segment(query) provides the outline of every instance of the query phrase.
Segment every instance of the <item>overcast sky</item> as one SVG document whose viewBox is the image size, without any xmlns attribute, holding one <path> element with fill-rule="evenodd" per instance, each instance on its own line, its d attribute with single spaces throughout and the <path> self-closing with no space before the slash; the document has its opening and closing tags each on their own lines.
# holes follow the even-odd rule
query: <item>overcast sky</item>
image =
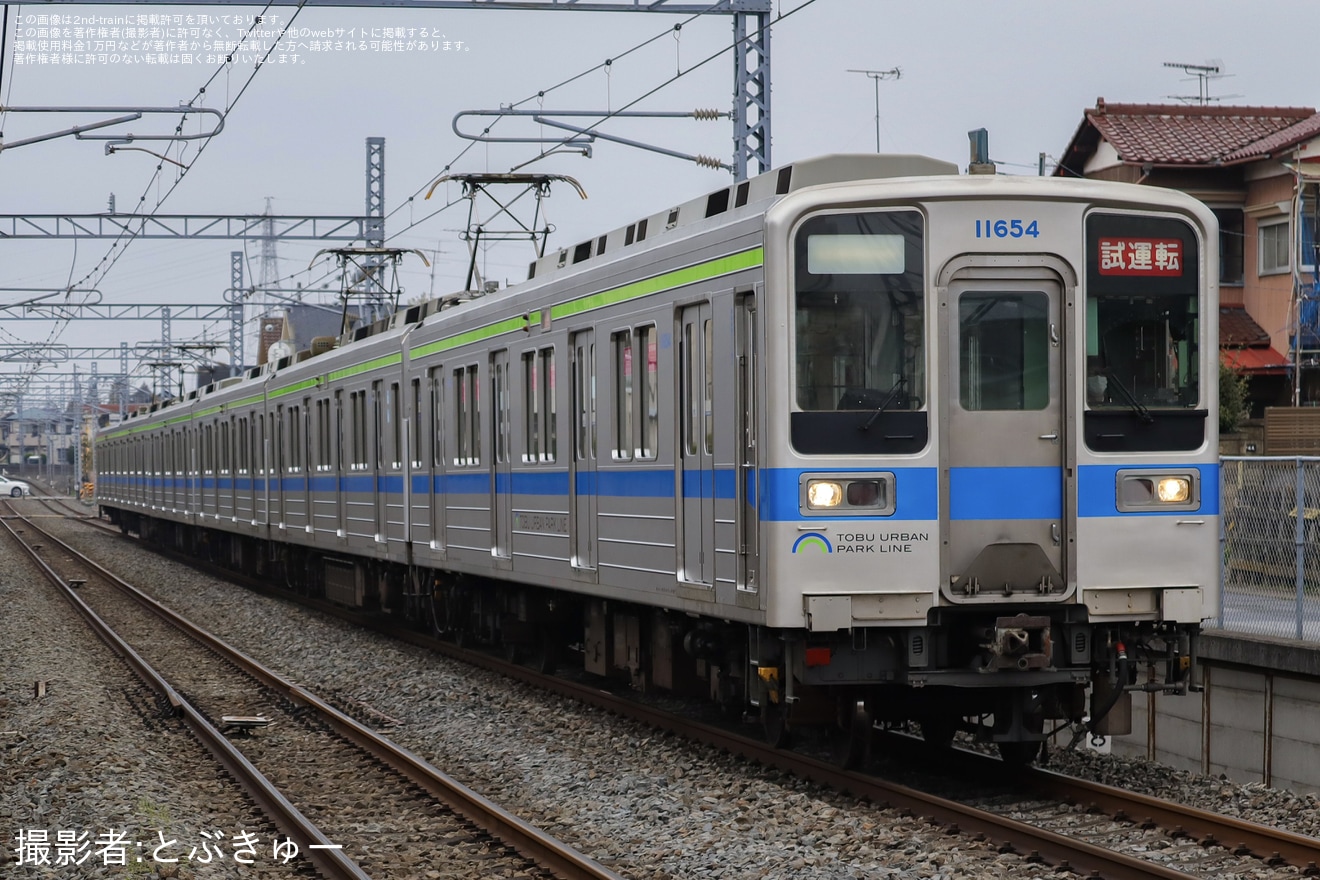
<svg viewBox="0 0 1320 880">
<path fill-rule="evenodd" d="M 65 138 L 0 151 L 0 214 L 102 213 L 112 192 L 121 213 L 139 204 L 165 214 L 258 214 L 269 196 L 275 214 L 361 214 L 365 206 L 365 138 L 385 136 L 387 233 L 393 246 L 441 251 L 433 273 L 409 257 L 402 276 L 405 299 L 459 289 L 468 254 L 457 233 L 467 219 L 464 205 L 425 219 L 451 189 L 422 202 L 426 185 L 451 162 L 453 172 L 507 171 L 537 155 L 531 144 L 469 146 L 450 129 L 455 113 L 522 101 L 544 90 L 545 110 L 617 110 L 732 42 L 730 18 L 621 13 L 306 8 L 270 10 L 275 20 L 309 31 L 404 28 L 441 34 L 451 48 L 432 52 L 301 51 L 298 63 L 268 63 L 252 77 L 219 133 L 199 155 L 196 140 L 182 153 L 159 142 L 136 142 L 193 166 L 182 178 L 171 163 L 152 184 L 158 160 L 137 150 L 106 156 L 103 142 Z M 1320 33 L 1320 4 L 1310 0 L 1268 0 L 1259 4 L 1209 0 L 1111 0 L 1107 3 L 844 0 L 776 0 L 777 13 L 787 15 L 772 36 L 772 156 L 775 166 L 824 153 L 873 151 L 876 147 L 876 86 L 851 68 L 901 71 L 901 79 L 879 83 L 880 149 L 929 155 L 967 165 L 969 129 L 988 128 L 991 153 L 1003 173 L 1035 174 L 1039 152 L 1057 158 L 1094 101 L 1175 103 L 1170 96 L 1198 94 L 1198 82 L 1163 63 L 1219 64 L 1227 77 L 1210 82 L 1210 93 L 1232 104 L 1317 106 L 1313 64 L 1303 38 L 1288 49 L 1287 36 Z M 90 277 L 106 302 L 219 303 L 230 278 L 230 251 L 246 250 L 251 273 L 260 272 L 260 246 L 251 242 L 134 242 L 103 277 L 97 269 L 111 248 L 108 240 L 0 242 L 0 287 L 54 288 Z M 0 100 L 7 107 L 107 105 L 172 106 L 189 101 L 218 69 L 200 57 L 192 64 L 14 64 L 15 43 L 38 16 L 256 15 L 261 7 L 88 6 L 47 3 L 10 7 L 10 30 Z M 731 176 L 668 157 L 598 140 L 591 158 L 559 154 L 521 169 L 575 176 L 590 198 L 559 186 L 545 207 L 557 230 L 550 244 L 565 246 L 721 186 Z M 729 121 L 621 120 L 602 131 L 729 162 L 733 146 Z M 647 110 L 731 109 L 733 61 L 728 52 L 636 105 Z M 73 346 L 159 339 L 159 324 L 77 322 L 59 337 Z M 5 143 L 91 121 L 91 116 L 9 113 L 0 118 Z M 277 250 L 286 285 L 330 282 L 325 264 L 306 270 L 319 244 L 285 242 Z M 199 105 L 220 109 L 234 99 L 252 74 L 252 64 L 233 63 L 216 76 Z M 519 244 L 484 255 L 488 277 L 515 282 L 525 275 L 531 245 Z M 35 322 L 4 322 L 0 343 L 47 339 L 52 327 Z M 173 340 L 227 339 L 227 327 L 175 322 Z M 114 130 L 138 132 L 170 130 L 178 120 L 162 116 Z M 535 131 L 527 122 L 505 121 L 492 133 L 513 136 Z M 547 90 L 608 60 L 619 60 L 560 89 Z M 211 117 L 192 117 L 184 130 L 199 132 Z M 216 30 L 233 40 L 239 29 L 222 24 Z M 25 297 L 0 291 L 0 303 Z M 21 367 L 0 364 L 0 376 Z"/>
</svg>

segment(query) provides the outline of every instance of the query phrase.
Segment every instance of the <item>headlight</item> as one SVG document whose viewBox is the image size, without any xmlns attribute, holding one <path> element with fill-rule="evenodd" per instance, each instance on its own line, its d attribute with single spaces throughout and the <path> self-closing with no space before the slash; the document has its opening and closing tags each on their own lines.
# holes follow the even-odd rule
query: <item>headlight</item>
<svg viewBox="0 0 1320 880">
<path fill-rule="evenodd" d="M 870 472 L 862 474 L 830 473 L 804 473 L 799 476 L 799 513 L 809 516 L 890 516 L 896 511 L 896 474 Z"/>
<path fill-rule="evenodd" d="M 1157 486 L 1157 496 L 1162 503 L 1186 503 L 1190 496 L 1190 481 L 1184 477 L 1166 477 L 1159 480 Z"/>
<path fill-rule="evenodd" d="M 1185 471 L 1181 473 L 1173 473 L 1136 469 L 1125 469 L 1118 472 L 1117 499 L 1119 512 L 1151 512 L 1171 509 L 1194 510 L 1200 507 L 1199 471 Z"/>
<path fill-rule="evenodd" d="M 838 482 L 823 480 L 815 480 L 808 483 L 807 490 L 807 498 L 809 506 L 813 508 L 830 508 L 837 507 L 843 499 L 843 493 L 842 486 Z"/>
</svg>

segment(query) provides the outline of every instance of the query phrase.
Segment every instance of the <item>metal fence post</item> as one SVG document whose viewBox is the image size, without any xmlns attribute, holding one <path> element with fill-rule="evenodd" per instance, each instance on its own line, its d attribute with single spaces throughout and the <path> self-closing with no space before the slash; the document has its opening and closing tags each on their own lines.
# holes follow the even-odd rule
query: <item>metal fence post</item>
<svg viewBox="0 0 1320 880">
<path fill-rule="evenodd" d="M 1226 629 L 1225 612 L 1225 598 L 1229 585 L 1230 566 L 1227 527 L 1228 517 L 1225 510 L 1221 507 L 1219 521 L 1220 561 L 1220 587 L 1217 601 L 1216 620 L 1220 629 Z M 1226 497 L 1225 487 L 1228 483 L 1227 476 L 1228 466 L 1234 462 L 1221 461 L 1220 476 L 1220 499 Z M 1242 468 L 1239 462 L 1238 469 Z"/>
<path fill-rule="evenodd" d="M 1299 456 L 1296 460 L 1296 504 L 1294 512 L 1295 520 L 1295 557 L 1296 573 L 1295 577 L 1297 614 L 1296 637 L 1299 641 L 1303 638 L 1305 598 L 1305 471 L 1303 460 Z"/>
</svg>

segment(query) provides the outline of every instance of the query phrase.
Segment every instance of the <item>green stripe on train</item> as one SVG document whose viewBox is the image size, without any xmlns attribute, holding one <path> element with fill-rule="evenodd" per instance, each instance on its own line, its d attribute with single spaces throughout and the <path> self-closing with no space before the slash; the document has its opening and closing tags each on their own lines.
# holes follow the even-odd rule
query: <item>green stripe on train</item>
<svg viewBox="0 0 1320 880">
<path fill-rule="evenodd" d="M 552 320 L 562 318 L 649 295 L 761 266 L 764 261 L 763 247 L 758 247 L 679 269 L 550 307 Z M 414 358 L 452 349 L 541 323 L 541 311 L 537 310 L 526 315 L 507 319 L 412 348 L 408 354 Z M 331 382 L 401 363 L 402 354 L 392 354 L 328 373 L 325 378 Z M 271 399 L 318 385 L 316 379 L 309 379 L 270 392 Z M 153 426 L 146 425 L 107 435 L 107 440 Z M 178 422 L 216 412 L 219 408 L 181 417 Z M 249 398 L 239 403 L 254 402 L 260 398 Z"/>
<path fill-rule="evenodd" d="M 326 375 L 328 380 L 332 382 L 338 380 L 389 366 L 399 365 L 402 361 L 402 356 L 399 352 L 373 359 L 354 366 L 332 371 Z M 315 380 L 309 380 L 314 384 Z"/>
<path fill-rule="evenodd" d="M 556 305 L 551 307 L 551 319 L 558 319 L 729 274 L 762 266 L 764 259 L 763 248 L 758 247 L 673 271 Z M 410 357 L 415 358 L 455 348 L 505 333 L 523 329 L 542 320 L 539 310 L 524 316 L 508 319 L 415 347 L 410 350 Z"/>
</svg>

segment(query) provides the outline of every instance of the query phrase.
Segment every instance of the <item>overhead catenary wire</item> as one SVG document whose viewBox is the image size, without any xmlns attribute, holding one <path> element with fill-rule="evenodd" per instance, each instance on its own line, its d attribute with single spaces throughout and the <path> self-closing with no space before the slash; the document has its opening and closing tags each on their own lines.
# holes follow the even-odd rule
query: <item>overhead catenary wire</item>
<svg viewBox="0 0 1320 880">
<path fill-rule="evenodd" d="M 715 9 L 717 5 L 713 4 L 706 12 L 694 14 L 685 21 L 641 42 L 622 53 L 611 57 L 548 88 L 508 105 L 511 110 L 533 101 L 538 101 L 550 92 L 568 85 L 595 72 L 610 69 L 615 62 L 651 44 Z M 727 52 L 737 50 L 741 44 L 753 37 L 750 35 L 723 47 L 687 68 L 681 69 L 654 88 L 616 109 L 603 112 L 600 119 L 585 129 L 583 133 L 589 133 L 618 114 L 626 111 L 692 72 L 704 66 Z M 447 172 L 479 142 L 474 140 L 466 146 L 435 175 L 386 215 L 387 220 L 406 206 L 410 206 L 416 197 Z M 392 233 L 386 240 L 391 240 L 425 222 L 445 210 L 465 200 L 461 198 L 451 200 L 436 210 Z M 765 26 L 772 27 L 814 4 L 817 0 L 806 0 L 798 6 L 786 12 L 781 12 Z M 562 146 L 562 141 L 549 148 L 541 150 L 537 158 L 542 158 L 552 149 Z M 501 120 L 497 119 L 483 129 L 482 134 L 487 134 Z M 514 167 L 521 167 L 528 162 L 523 162 Z M 580 136 L 576 131 L 571 137 Z"/>
<path fill-rule="evenodd" d="M 116 237 L 101 260 L 77 282 L 69 285 L 70 294 L 78 287 L 90 281 L 93 288 L 100 284 L 132 243 L 137 240 L 137 235 L 125 228 Z M 144 219 L 153 216 L 176 189 L 211 142 L 211 137 L 202 141 L 191 161 L 178 172 L 173 183 L 163 195 L 158 195 L 155 204 L 149 212 L 133 215 Z M 201 100 L 219 75 L 231 66 L 233 54 L 247 41 L 252 29 L 248 29 L 226 55 L 226 59 L 197 90 L 189 105 Z M 227 100 L 224 112 L 225 119 L 240 100 L 277 46 L 278 41 L 273 41 L 235 95 Z M 164 163 L 159 163 L 139 198 L 138 205 L 142 205 L 153 188 L 158 188 Z M 50 345 L 57 341 L 67 327 L 69 318 L 58 319 L 53 325 L 45 344 Z M 284 26 L 286 32 L 305 6 L 306 0 L 302 0 Z M 273 4 L 267 3 L 256 18 L 264 18 Z M 30 380 L 39 371 L 35 367 L 27 372 L 26 378 Z M 187 114 L 183 114 L 176 132 L 187 122 Z M 71 265 L 70 279 L 74 273 Z"/>
</svg>

